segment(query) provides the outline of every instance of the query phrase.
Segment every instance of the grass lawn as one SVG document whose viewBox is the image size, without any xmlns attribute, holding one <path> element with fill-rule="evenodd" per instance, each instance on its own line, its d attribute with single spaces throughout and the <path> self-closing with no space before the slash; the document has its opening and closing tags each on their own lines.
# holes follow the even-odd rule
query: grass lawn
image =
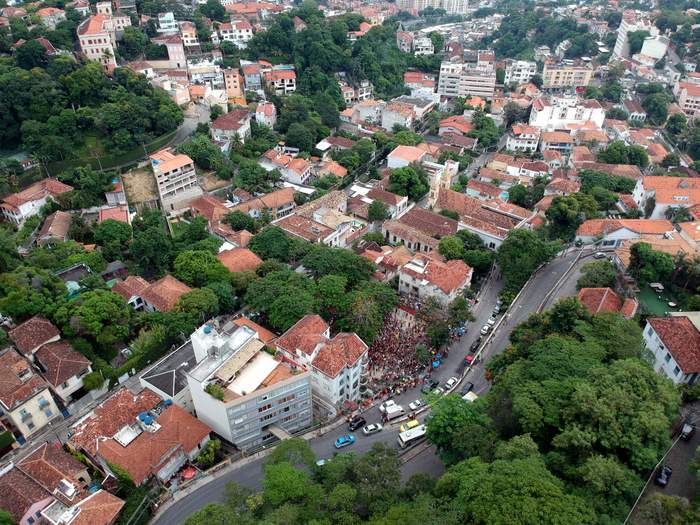
<svg viewBox="0 0 700 525">
<path fill-rule="evenodd" d="M 650 315 L 657 316 L 664 316 L 668 312 L 674 312 L 679 311 L 678 307 L 673 308 L 668 306 L 669 302 L 677 303 L 674 297 L 669 294 L 667 290 L 666 290 L 660 295 L 646 284 L 640 291 L 637 297 L 639 302 Z"/>
</svg>

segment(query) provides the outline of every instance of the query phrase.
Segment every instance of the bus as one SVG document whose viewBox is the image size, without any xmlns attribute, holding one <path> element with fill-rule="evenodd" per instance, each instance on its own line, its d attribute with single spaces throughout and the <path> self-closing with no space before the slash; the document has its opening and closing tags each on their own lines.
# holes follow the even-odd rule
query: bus
<svg viewBox="0 0 700 525">
<path fill-rule="evenodd" d="M 400 448 L 406 448 L 413 445 L 418 442 L 425 438 L 426 432 L 426 425 L 423 424 L 408 430 L 399 434 L 397 441 Z"/>
</svg>

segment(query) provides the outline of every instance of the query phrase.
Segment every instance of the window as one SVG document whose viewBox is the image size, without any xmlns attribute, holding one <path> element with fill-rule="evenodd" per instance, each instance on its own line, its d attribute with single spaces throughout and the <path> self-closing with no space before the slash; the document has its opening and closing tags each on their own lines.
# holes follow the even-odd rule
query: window
<svg viewBox="0 0 700 525">
<path fill-rule="evenodd" d="M 35 427 L 34 423 L 33 422 L 29 422 L 27 425 L 27 426 L 29 430 L 33 430 Z"/>
<path fill-rule="evenodd" d="M 673 373 L 676 377 L 680 372 L 680 369 L 677 365 L 674 369 Z"/>
<path fill-rule="evenodd" d="M 664 359 L 665 359 L 666 364 L 667 363 L 671 360 L 671 356 L 670 353 L 667 352 Z"/>
<path fill-rule="evenodd" d="M 651 336 L 653 332 L 653 327 L 650 325 L 647 330 L 647 335 Z"/>
<path fill-rule="evenodd" d="M 272 406 L 272 405 L 268 403 L 258 408 L 258 412 L 263 412 L 269 410 Z"/>
</svg>

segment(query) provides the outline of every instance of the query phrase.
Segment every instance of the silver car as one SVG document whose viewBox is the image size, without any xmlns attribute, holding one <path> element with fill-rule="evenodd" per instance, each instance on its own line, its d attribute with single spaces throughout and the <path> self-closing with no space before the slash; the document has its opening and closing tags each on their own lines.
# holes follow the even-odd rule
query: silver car
<svg viewBox="0 0 700 525">
<path fill-rule="evenodd" d="M 364 435 L 369 435 L 374 434 L 380 432 L 383 428 L 381 424 L 377 423 L 372 423 L 367 425 L 362 428 L 362 431 Z"/>
</svg>

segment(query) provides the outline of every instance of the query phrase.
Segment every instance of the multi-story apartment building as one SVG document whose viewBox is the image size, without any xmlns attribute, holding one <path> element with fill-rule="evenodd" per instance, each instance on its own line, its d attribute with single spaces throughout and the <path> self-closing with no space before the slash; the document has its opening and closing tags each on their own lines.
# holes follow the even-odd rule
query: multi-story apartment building
<svg viewBox="0 0 700 525">
<path fill-rule="evenodd" d="M 537 150 L 541 131 L 538 127 L 521 124 L 514 124 L 510 133 L 508 134 L 507 139 L 506 149 L 515 152 L 520 151 L 533 152 Z"/>
<path fill-rule="evenodd" d="M 243 77 L 240 73 L 239 69 L 227 68 L 223 70 L 225 88 L 229 100 L 233 100 L 242 98 L 245 96 L 244 87 L 244 81 Z"/>
<path fill-rule="evenodd" d="M 197 35 L 195 25 L 191 22 L 185 21 L 180 23 L 180 32 L 183 44 L 186 48 L 192 48 L 196 47 L 200 45 Z"/>
<path fill-rule="evenodd" d="M 464 63 L 458 60 L 449 60 L 441 62 L 441 65 L 437 91 L 439 95 L 449 97 L 466 97 L 477 96 L 487 99 L 493 98 L 496 82 L 496 71 L 491 67 L 481 67 L 478 65 L 468 63 Z"/>
<path fill-rule="evenodd" d="M 310 372 L 312 389 L 314 400 L 332 412 L 340 408 L 345 401 L 356 402 L 360 400 L 360 383 L 368 365 L 368 346 L 354 333 L 339 333 L 331 338 L 329 325 L 318 315 L 306 315 L 275 341 L 276 350 L 296 369 Z"/>
<path fill-rule="evenodd" d="M 544 96 L 537 99 L 533 104 L 529 120 L 529 124 L 545 130 L 552 130 L 567 129 L 571 125 L 591 123 L 600 128 L 605 120 L 605 111 L 599 102 L 593 99 L 582 100 L 577 97 L 564 97 Z"/>
<path fill-rule="evenodd" d="M 236 108 L 220 116 L 214 121 L 210 123 L 210 133 L 212 138 L 217 141 L 224 142 L 236 141 L 236 137 L 242 144 L 250 136 L 251 132 L 250 122 L 251 118 L 251 114 L 247 107 L 245 108 Z"/>
<path fill-rule="evenodd" d="M 396 5 L 399 9 L 421 11 L 428 7 L 439 8 L 444 9 L 449 14 L 468 14 L 469 4 L 469 0 L 397 0 Z"/>
<path fill-rule="evenodd" d="M 246 19 L 234 19 L 230 22 L 222 23 L 219 27 L 218 33 L 220 40 L 233 42 L 238 48 L 243 49 L 247 46 L 247 42 L 253 38 L 253 26 Z"/>
<path fill-rule="evenodd" d="M 106 70 L 113 69 L 116 65 L 115 52 L 116 40 L 113 36 L 113 32 L 109 28 L 108 18 L 102 14 L 96 14 L 81 22 L 77 29 L 77 33 L 81 50 L 83 54 L 87 59 L 100 62 Z"/>
<path fill-rule="evenodd" d="M 680 313 L 670 317 L 658 318 L 649 318 L 643 332 L 645 345 L 652 354 L 654 359 L 653 366 L 657 372 L 666 376 L 675 384 L 695 384 L 700 376 L 700 333 L 696 325 L 696 313 L 684 314 Z"/>
<path fill-rule="evenodd" d="M 504 85 L 515 84 L 520 84 L 529 82 L 531 78 L 537 74 L 537 62 L 518 60 L 508 60 L 506 64 L 504 80 Z"/>
<path fill-rule="evenodd" d="M 48 383 L 40 376 L 34 372 L 30 363 L 12 348 L 7 348 L 0 353 L 0 407 L 3 413 L 0 420 L 5 427 L 11 431 L 20 444 L 24 444 L 27 437 L 41 429 L 61 414 L 50 392 Z"/>
<path fill-rule="evenodd" d="M 272 439 L 277 428 L 289 433 L 297 431 L 310 425 L 312 421 L 311 374 L 304 370 L 294 369 L 282 359 L 278 359 L 266 351 L 258 333 L 248 326 L 240 326 L 215 318 L 197 329 L 190 337 L 197 365 L 186 373 L 193 404 L 197 417 L 213 429 L 220 436 L 242 449 L 258 446 Z"/>
<path fill-rule="evenodd" d="M 542 76 L 543 82 L 542 87 L 546 89 L 557 89 L 573 87 L 582 87 L 586 86 L 590 83 L 593 73 L 593 69 L 590 64 L 578 63 L 568 60 L 557 63 L 549 61 L 545 62 Z"/>
<path fill-rule="evenodd" d="M 208 86 L 212 89 L 217 90 L 225 90 L 225 82 L 223 73 L 219 64 L 213 60 L 200 59 L 192 59 L 187 61 L 187 66 L 191 82 L 195 84 Z"/>
<path fill-rule="evenodd" d="M 697 117 L 700 112 L 700 85 L 689 82 L 678 82 L 674 87 L 674 93 L 677 98 L 679 106 L 688 117 Z"/>
<path fill-rule="evenodd" d="M 174 153 L 171 149 L 165 149 L 155 153 L 150 156 L 151 165 L 156 178 L 157 186 L 162 208 L 168 211 L 172 211 L 187 206 L 190 201 L 200 196 L 203 192 L 198 182 L 193 160 L 186 155 Z"/>
<path fill-rule="evenodd" d="M 648 15 L 640 11 L 628 9 L 623 11 L 622 18 L 617 30 L 617 37 L 613 52 L 613 57 L 628 57 L 630 52 L 629 44 L 628 33 L 639 31 L 645 31 L 649 32 L 650 36 L 655 36 L 659 34 L 658 30 L 651 20 Z"/>
<path fill-rule="evenodd" d="M 431 38 L 427 36 L 421 36 L 413 39 L 413 52 L 416 56 L 425 55 L 429 55 L 434 54 L 435 50 Z"/>
<path fill-rule="evenodd" d="M 163 13 L 158 13 L 158 26 L 157 31 L 161 33 L 173 33 L 178 32 L 179 28 L 177 21 L 175 19 L 173 12 L 167 12 Z"/>
<path fill-rule="evenodd" d="M 286 96 L 296 92 L 296 73 L 292 66 L 287 66 L 283 68 L 274 69 L 265 73 L 264 78 L 266 83 L 274 92 L 277 96 Z"/>
<path fill-rule="evenodd" d="M 399 293 L 423 300 L 433 298 L 445 307 L 456 298 L 470 285 L 472 276 L 473 270 L 461 260 L 444 261 L 442 257 L 434 253 L 428 254 L 418 254 L 408 263 L 399 270 Z"/>
</svg>

